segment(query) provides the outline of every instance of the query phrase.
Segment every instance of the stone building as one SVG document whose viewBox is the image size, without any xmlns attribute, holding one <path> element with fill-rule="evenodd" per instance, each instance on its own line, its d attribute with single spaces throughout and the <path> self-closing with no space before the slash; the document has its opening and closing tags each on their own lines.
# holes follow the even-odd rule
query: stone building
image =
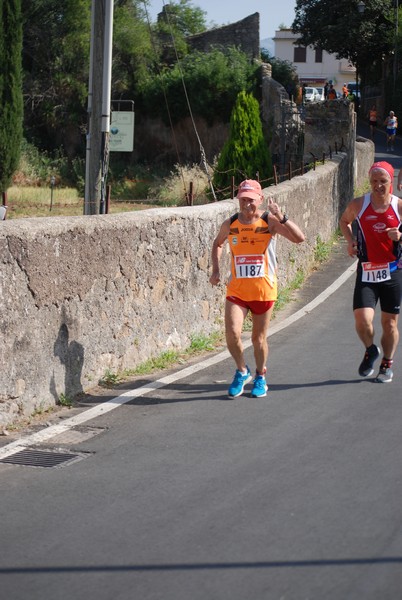
<svg viewBox="0 0 402 600">
<path fill-rule="evenodd" d="M 214 47 L 223 47 L 234 46 L 239 48 L 252 59 L 258 59 L 260 56 L 260 16 L 258 12 L 236 22 L 225 26 L 215 28 L 186 38 L 188 45 L 194 50 L 202 52 L 208 52 Z M 162 12 L 158 14 L 157 18 L 158 22 L 162 21 L 169 22 L 169 5 L 164 5 Z"/>
<path fill-rule="evenodd" d="M 212 47 L 221 46 L 234 46 L 239 48 L 252 59 L 260 59 L 260 31 L 259 27 L 260 17 L 259 13 L 255 13 L 237 22 L 188 37 L 187 42 L 193 50 L 197 50 L 201 52 L 208 52 Z"/>
<path fill-rule="evenodd" d="M 309 86 L 324 86 L 326 81 L 331 81 L 338 92 L 341 92 L 343 84 L 355 80 L 356 74 L 356 69 L 347 59 L 337 59 L 335 54 L 331 54 L 319 48 L 308 47 L 298 44 L 298 35 L 293 33 L 291 29 L 280 29 L 275 32 L 274 42 L 275 44 L 275 57 L 282 60 L 289 61 L 295 68 L 301 83 L 305 83 Z"/>
</svg>

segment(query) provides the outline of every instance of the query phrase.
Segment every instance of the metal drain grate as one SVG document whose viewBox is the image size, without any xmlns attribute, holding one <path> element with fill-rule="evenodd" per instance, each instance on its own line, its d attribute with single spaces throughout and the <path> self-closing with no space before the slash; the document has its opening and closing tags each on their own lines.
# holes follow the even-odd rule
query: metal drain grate
<svg viewBox="0 0 402 600">
<path fill-rule="evenodd" d="M 43 467 L 47 468 L 56 467 L 66 463 L 71 462 L 83 457 L 83 455 L 70 453 L 69 452 L 51 451 L 32 449 L 24 449 L 8 456 L 4 458 L 0 459 L 0 463 L 12 464 L 16 465 L 36 467 Z"/>
</svg>

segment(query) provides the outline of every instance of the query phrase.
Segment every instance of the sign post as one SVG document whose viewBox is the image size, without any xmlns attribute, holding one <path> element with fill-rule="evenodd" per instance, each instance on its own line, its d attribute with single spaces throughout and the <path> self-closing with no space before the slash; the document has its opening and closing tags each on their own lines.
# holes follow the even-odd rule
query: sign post
<svg viewBox="0 0 402 600">
<path fill-rule="evenodd" d="M 112 112 L 109 143 L 109 151 L 131 152 L 133 151 L 134 129 L 134 119 L 135 115 L 134 111 L 124 111 L 118 110 Z"/>
</svg>

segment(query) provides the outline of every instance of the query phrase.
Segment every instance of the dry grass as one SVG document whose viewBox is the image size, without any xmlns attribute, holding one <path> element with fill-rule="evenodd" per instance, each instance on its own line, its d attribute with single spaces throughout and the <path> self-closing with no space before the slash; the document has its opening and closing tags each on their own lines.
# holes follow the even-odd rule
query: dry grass
<svg viewBox="0 0 402 600">
<path fill-rule="evenodd" d="M 151 181 L 144 186 L 144 182 L 123 180 L 112 186 L 112 198 L 109 211 L 111 214 L 116 213 L 143 210 L 148 208 L 166 206 L 182 206 L 187 204 L 186 194 L 190 191 L 190 184 L 193 185 L 193 204 L 204 204 L 209 202 L 207 192 L 209 188 L 208 183 L 208 178 L 203 169 L 197 164 L 182 166 L 177 164 L 167 178 Z M 14 180 L 19 181 L 7 190 L 7 219 L 12 219 L 28 217 L 63 216 L 78 216 L 83 215 L 84 207 L 84 201 L 75 188 L 62 187 L 59 183 L 52 189 L 48 184 L 40 185 L 34 184 L 27 178 L 23 179 L 22 175 Z"/>
<path fill-rule="evenodd" d="M 186 203 L 186 194 L 190 189 L 190 183 L 193 183 L 193 204 L 204 204 L 208 202 L 208 198 L 206 192 L 208 189 L 208 178 L 205 172 L 196 164 L 183 166 L 176 164 L 171 172 L 169 177 L 164 180 L 160 187 L 156 190 L 157 196 L 161 203 L 167 206 L 176 205 L 182 205 Z"/>
<path fill-rule="evenodd" d="M 13 186 L 8 190 L 7 197 L 7 219 L 13 219 L 29 217 L 72 216 L 83 216 L 84 202 L 83 198 L 80 198 L 76 189 L 72 188 L 55 188 L 52 195 L 52 188 L 41 187 Z M 125 212 L 142 210 L 146 208 L 150 208 L 157 205 L 119 201 L 111 202 L 110 209 L 110 214 Z"/>
</svg>

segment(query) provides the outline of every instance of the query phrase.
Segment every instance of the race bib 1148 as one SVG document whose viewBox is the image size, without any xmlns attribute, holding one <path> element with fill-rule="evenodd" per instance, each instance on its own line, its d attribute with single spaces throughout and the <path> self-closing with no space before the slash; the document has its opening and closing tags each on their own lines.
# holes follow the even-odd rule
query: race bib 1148
<svg viewBox="0 0 402 600">
<path fill-rule="evenodd" d="M 362 281 L 366 283 L 378 283 L 389 280 L 391 279 L 390 268 L 389 263 L 382 263 L 382 264 L 367 262 L 362 262 Z"/>
</svg>

